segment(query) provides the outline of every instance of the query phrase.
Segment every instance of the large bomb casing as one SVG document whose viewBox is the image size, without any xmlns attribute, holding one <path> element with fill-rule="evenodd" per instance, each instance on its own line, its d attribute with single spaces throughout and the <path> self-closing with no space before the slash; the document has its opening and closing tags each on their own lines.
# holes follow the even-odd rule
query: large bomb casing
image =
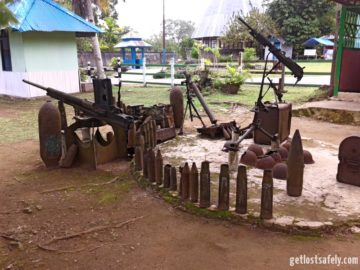
<svg viewBox="0 0 360 270">
<path fill-rule="evenodd" d="M 218 204 L 218 210 L 226 211 L 229 210 L 229 192 L 230 184 L 229 165 L 227 164 L 222 164 L 221 166 L 219 178 L 219 185 Z"/>
<path fill-rule="evenodd" d="M 246 167 L 244 166 L 239 166 L 238 169 L 237 181 L 236 188 L 236 207 L 235 212 L 239 214 L 246 214 L 247 212 L 247 174 Z"/>
<path fill-rule="evenodd" d="M 47 168 L 55 167 L 58 166 L 61 155 L 61 116 L 58 108 L 53 105 L 50 101 L 48 101 L 40 108 L 38 116 L 39 135 L 40 147 L 40 155 Z"/>
<path fill-rule="evenodd" d="M 157 185 L 162 185 L 163 181 L 163 160 L 160 149 L 158 149 L 156 156 L 155 165 L 156 163 L 155 170 L 155 176 Z"/>
<path fill-rule="evenodd" d="M 174 118 L 175 128 L 181 128 L 184 118 L 184 99 L 182 90 L 178 87 L 175 87 L 171 89 L 170 94 L 170 104 L 172 105 L 173 109 Z"/>
<path fill-rule="evenodd" d="M 303 153 L 303 149 L 302 142 L 299 130 L 296 130 L 293 137 L 289 154 L 287 162 L 288 167 L 287 186 L 287 194 L 293 197 L 297 197 L 301 196 L 303 187 L 304 162 Z"/>
<path fill-rule="evenodd" d="M 193 163 L 190 173 L 190 201 L 193 202 L 198 202 L 198 198 L 199 180 L 199 175 L 196 163 Z"/>
<path fill-rule="evenodd" d="M 273 184 L 272 171 L 270 170 L 265 170 L 264 172 L 262 184 L 261 201 L 261 205 L 260 218 L 263 219 L 272 219 L 273 215 Z"/>
<path fill-rule="evenodd" d="M 180 190 L 182 200 L 187 200 L 189 199 L 190 191 L 189 183 L 190 185 L 190 169 L 188 163 L 185 163 L 185 164 L 181 172 L 180 187 L 181 187 Z"/>
<path fill-rule="evenodd" d="M 201 165 L 200 178 L 200 202 L 199 207 L 203 208 L 207 208 L 210 207 L 210 188 L 211 182 L 209 164 L 211 164 L 207 161 L 203 161 Z"/>
</svg>

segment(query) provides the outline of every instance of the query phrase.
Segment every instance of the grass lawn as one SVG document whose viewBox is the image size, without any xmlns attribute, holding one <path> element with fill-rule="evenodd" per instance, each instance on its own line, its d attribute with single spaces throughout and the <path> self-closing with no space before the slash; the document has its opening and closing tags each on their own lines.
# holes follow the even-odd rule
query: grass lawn
<svg viewBox="0 0 360 270">
<path fill-rule="evenodd" d="M 38 111 L 41 106 L 48 97 L 29 100 L 17 99 L 5 97 L 0 97 L 0 124 L 1 128 L 0 139 L 0 144 L 4 144 L 23 141 L 30 139 L 38 139 L 38 134 L 37 119 Z M 169 87 L 160 87 L 150 86 L 146 87 L 126 85 L 121 89 L 122 99 L 127 105 L 143 104 L 146 106 L 162 103 L 169 104 Z M 205 98 L 211 109 L 215 111 L 230 107 L 231 102 L 239 103 L 248 107 L 252 107 L 258 95 L 259 86 L 245 85 L 237 95 L 226 95 L 219 92 L 215 92 L 209 95 L 205 93 Z M 284 99 L 289 102 L 298 103 L 304 102 L 319 94 L 315 88 L 307 87 L 288 87 Z M 80 93 L 74 96 L 84 99 L 93 100 L 93 93 Z M 69 121 L 73 115 L 73 111 L 70 106 L 66 106 Z M 264 100 L 272 100 L 273 96 L 270 91 Z M 195 104 L 200 110 L 200 104 L 195 97 Z M 114 87 L 114 95 L 116 96 L 117 89 Z M 55 100 L 53 104 L 58 104 Z"/>
</svg>

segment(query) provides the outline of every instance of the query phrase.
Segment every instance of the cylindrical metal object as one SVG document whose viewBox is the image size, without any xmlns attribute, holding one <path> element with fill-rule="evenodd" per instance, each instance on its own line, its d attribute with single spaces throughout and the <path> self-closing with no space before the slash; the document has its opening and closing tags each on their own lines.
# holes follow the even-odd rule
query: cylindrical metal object
<svg viewBox="0 0 360 270">
<path fill-rule="evenodd" d="M 166 188 L 170 188 L 171 171 L 171 165 L 167 164 L 164 167 L 164 178 L 163 187 Z"/>
<path fill-rule="evenodd" d="M 246 167 L 244 166 L 239 166 L 238 169 L 237 181 L 236 188 L 236 207 L 235 212 L 239 214 L 246 214 L 247 212 L 247 174 Z"/>
<path fill-rule="evenodd" d="M 231 172 L 236 172 L 237 168 L 238 170 L 239 158 L 239 151 L 229 151 L 229 159 L 228 164 L 229 162 L 229 168 Z M 237 132 L 233 131 L 231 131 L 231 140 L 234 142 L 238 141 L 239 135 Z"/>
<path fill-rule="evenodd" d="M 199 175 L 196 163 L 193 163 L 190 173 L 190 201 L 193 202 L 198 202 L 198 198 L 199 190 L 198 192 L 199 186 Z"/>
<path fill-rule="evenodd" d="M 173 191 L 177 191 L 177 174 L 176 167 L 171 167 L 170 174 L 170 190 Z"/>
<path fill-rule="evenodd" d="M 149 177 L 148 172 L 148 152 L 149 151 L 145 150 L 143 152 L 143 176 L 144 178 L 148 178 Z"/>
<path fill-rule="evenodd" d="M 218 210 L 226 211 L 229 210 L 229 187 L 230 183 L 229 168 L 228 164 L 222 164 L 221 166 L 219 178 L 219 185 L 218 204 Z"/>
<path fill-rule="evenodd" d="M 207 161 L 203 161 L 201 165 L 200 178 L 200 208 L 206 208 L 210 207 L 210 186 L 211 184 L 209 164 L 211 164 Z"/>
<path fill-rule="evenodd" d="M 181 180 L 180 178 L 181 186 L 181 199 L 183 200 L 187 200 L 189 199 L 190 191 L 189 185 L 190 177 L 190 169 L 188 163 L 186 162 L 182 170 L 181 175 Z"/>
<path fill-rule="evenodd" d="M 171 103 L 173 109 L 174 119 L 175 128 L 181 128 L 184 118 L 184 99 L 182 90 L 178 87 L 174 87 L 170 92 L 170 105 Z"/>
<path fill-rule="evenodd" d="M 142 155 L 142 151 L 140 146 L 136 146 L 135 149 L 135 159 L 134 157 L 135 165 L 135 171 L 141 171 L 142 169 L 142 159 L 143 159 Z"/>
<path fill-rule="evenodd" d="M 38 116 L 39 133 L 40 149 L 40 155 L 47 168 L 58 166 L 61 155 L 61 116 L 58 108 L 53 105 L 50 100 L 48 101 L 40 108 Z"/>
<path fill-rule="evenodd" d="M 304 162 L 303 152 L 303 148 L 300 134 L 299 130 L 296 130 L 294 135 L 292 141 L 287 161 L 288 168 L 287 187 L 287 194 L 290 196 L 297 197 L 301 196 L 303 187 Z"/>
<path fill-rule="evenodd" d="M 261 201 L 261 205 L 260 218 L 263 219 L 272 219 L 273 215 L 273 184 L 272 171 L 270 170 L 265 170 L 264 172 L 262 184 Z"/>
<path fill-rule="evenodd" d="M 156 121 L 154 120 L 151 121 L 152 131 L 152 147 L 156 147 L 157 143 L 157 139 L 156 130 L 157 130 Z"/>
<path fill-rule="evenodd" d="M 153 127 L 151 123 L 152 122 L 149 122 L 145 125 L 147 126 L 148 136 L 148 142 L 147 144 L 149 148 L 153 148 Z"/>
<path fill-rule="evenodd" d="M 136 129 L 135 125 L 131 125 L 133 126 L 128 130 L 128 139 L 127 148 L 131 148 L 135 147 L 136 133 Z"/>
<path fill-rule="evenodd" d="M 158 149 L 156 156 L 156 165 L 155 176 L 157 185 L 162 185 L 163 181 L 163 160 L 160 149 Z"/>
<path fill-rule="evenodd" d="M 148 172 L 149 180 L 150 182 L 154 182 L 156 181 L 155 172 L 155 159 L 156 159 L 154 150 L 153 149 L 149 149 L 148 154 Z"/>
<path fill-rule="evenodd" d="M 171 128 L 175 127 L 174 116 L 173 108 L 170 104 L 170 106 L 166 106 L 165 109 L 166 115 L 167 117 L 168 127 Z"/>
</svg>

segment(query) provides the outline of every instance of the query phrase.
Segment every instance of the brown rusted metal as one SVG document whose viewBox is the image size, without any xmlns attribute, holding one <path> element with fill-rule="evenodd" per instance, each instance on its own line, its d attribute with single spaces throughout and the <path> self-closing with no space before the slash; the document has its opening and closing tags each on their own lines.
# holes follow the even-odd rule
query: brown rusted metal
<svg viewBox="0 0 360 270">
<path fill-rule="evenodd" d="M 152 147 L 156 147 L 157 143 L 157 134 L 156 129 L 157 131 L 156 121 L 154 120 L 151 121 L 152 135 Z"/>
<path fill-rule="evenodd" d="M 258 159 L 256 164 L 256 168 L 264 170 L 271 170 L 274 166 L 276 163 L 274 159 L 270 156 L 265 156 L 265 157 Z"/>
<path fill-rule="evenodd" d="M 287 194 L 290 196 L 297 197 L 301 196 L 303 187 L 304 162 L 303 153 L 303 148 L 302 144 L 301 137 L 299 130 L 296 130 L 294 136 L 293 136 L 291 145 L 287 162 L 288 167 L 287 188 Z"/>
<path fill-rule="evenodd" d="M 134 160 L 135 164 L 134 168 L 135 166 L 135 171 L 141 171 L 142 169 L 142 150 L 140 146 L 136 146 L 135 149 L 135 155 Z"/>
<path fill-rule="evenodd" d="M 280 147 L 278 150 L 278 152 L 280 155 L 283 161 L 287 160 L 288 156 L 288 150 L 284 147 Z"/>
<path fill-rule="evenodd" d="M 176 129 L 174 128 L 164 128 L 162 129 L 158 129 L 156 132 L 157 142 L 159 143 L 164 142 L 168 140 L 172 139 L 176 137 Z"/>
<path fill-rule="evenodd" d="M 218 207 L 217 205 L 218 210 L 225 211 L 229 210 L 229 193 L 230 183 L 229 168 L 228 164 L 222 164 L 221 166 L 219 178 L 219 184 L 218 203 Z"/>
<path fill-rule="evenodd" d="M 66 131 L 68 126 L 67 122 L 66 111 L 64 106 L 64 102 L 60 100 L 58 102 L 58 108 L 60 113 L 61 119 L 61 129 L 65 131 Z"/>
<path fill-rule="evenodd" d="M 228 155 L 229 159 L 228 160 L 230 172 L 235 172 L 238 170 L 239 160 L 239 151 L 229 151 Z M 233 130 L 231 132 L 231 140 L 235 142 L 236 141 L 237 141 L 239 137 L 239 133 Z"/>
<path fill-rule="evenodd" d="M 188 200 L 190 196 L 190 169 L 188 163 L 186 162 L 183 168 L 182 167 L 180 183 L 181 187 L 180 189 L 181 195 L 181 199 L 184 200 Z"/>
<path fill-rule="evenodd" d="M 166 164 L 164 167 L 164 178 L 163 187 L 166 188 L 170 188 L 171 174 L 171 168 L 172 168 L 170 164 Z"/>
<path fill-rule="evenodd" d="M 240 162 L 246 165 L 255 167 L 256 166 L 257 158 L 256 154 L 252 151 L 249 150 L 245 151 L 241 157 Z"/>
<path fill-rule="evenodd" d="M 145 149 L 143 152 L 143 176 L 144 178 L 148 178 L 149 177 L 148 170 L 148 151 Z"/>
<path fill-rule="evenodd" d="M 237 179 L 236 190 L 236 205 L 235 212 L 239 214 L 246 214 L 247 212 L 247 174 L 246 167 L 244 166 L 239 166 L 238 169 Z"/>
<path fill-rule="evenodd" d="M 73 164 L 75 160 L 75 158 L 78 152 L 78 147 L 76 144 L 72 144 L 67 150 L 65 155 L 63 159 L 61 160 L 60 165 L 63 168 L 68 168 L 72 167 Z"/>
<path fill-rule="evenodd" d="M 182 90 L 178 87 L 175 87 L 171 89 L 170 94 L 170 104 L 171 104 L 173 108 L 174 120 L 175 128 L 181 128 L 184 118 L 184 99 Z"/>
<path fill-rule="evenodd" d="M 133 148 L 135 147 L 136 133 L 136 128 L 134 124 L 128 131 L 127 148 Z"/>
<path fill-rule="evenodd" d="M 312 154 L 307 150 L 303 150 L 304 156 L 304 164 L 313 164 L 316 162 L 313 159 Z"/>
<path fill-rule="evenodd" d="M 193 163 L 190 172 L 190 181 L 189 179 L 190 185 L 190 201 L 193 202 L 198 202 L 199 192 L 199 175 L 196 163 Z"/>
<path fill-rule="evenodd" d="M 156 165 L 155 176 L 157 185 L 162 185 L 163 181 L 163 160 L 162 155 L 160 149 L 157 150 L 156 159 Z"/>
<path fill-rule="evenodd" d="M 177 174 L 176 167 L 171 167 L 170 174 L 170 190 L 173 191 L 177 191 Z"/>
<path fill-rule="evenodd" d="M 256 157 L 260 157 L 264 156 L 264 152 L 262 147 L 256 144 L 251 144 L 248 148 L 247 150 L 249 150 L 253 152 L 258 156 Z"/>
<path fill-rule="evenodd" d="M 167 120 L 166 128 L 175 128 L 174 116 L 173 107 L 170 105 L 166 105 L 165 108 L 165 112 Z"/>
<path fill-rule="evenodd" d="M 339 161 L 337 175 L 337 181 L 344 183 L 353 185 L 360 186 L 360 136 L 352 136 L 348 137 L 341 142 L 339 149 L 339 156 L 338 154 Z"/>
<path fill-rule="evenodd" d="M 52 101 L 48 101 L 44 104 L 43 104 L 39 111 L 38 118 L 39 133 L 40 147 L 40 155 L 45 165 L 49 168 L 58 166 L 61 155 L 61 116 L 59 110 L 50 102 Z"/>
<path fill-rule="evenodd" d="M 206 127 L 197 128 L 197 132 L 204 136 L 212 138 L 212 139 L 224 137 L 227 141 L 231 139 L 231 131 L 237 129 L 237 125 L 235 121 L 231 121 L 231 122 L 216 124 Z"/>
<path fill-rule="evenodd" d="M 210 171 L 209 167 L 210 163 L 208 161 L 204 161 L 201 165 L 200 178 L 200 203 L 199 207 L 202 208 L 206 208 L 210 207 L 210 184 L 211 186 Z"/>
<path fill-rule="evenodd" d="M 155 166 L 155 159 L 156 159 L 154 150 L 150 148 L 148 152 L 148 175 L 149 181 L 153 183 L 154 182 L 156 181 Z"/>
<path fill-rule="evenodd" d="M 273 184 L 272 171 L 270 170 L 265 170 L 264 172 L 262 184 L 261 201 L 261 205 L 260 218 L 263 219 L 272 219 L 273 215 Z"/>
<path fill-rule="evenodd" d="M 289 151 L 291 147 L 291 142 L 289 141 L 287 141 L 281 145 L 283 147 Z"/>
<path fill-rule="evenodd" d="M 274 160 L 276 163 L 282 162 L 282 158 L 280 154 L 277 152 L 273 152 L 269 154 Z"/>
<path fill-rule="evenodd" d="M 273 177 L 277 179 L 283 180 L 287 180 L 287 178 L 288 168 L 286 163 L 277 163 L 273 168 Z"/>
</svg>

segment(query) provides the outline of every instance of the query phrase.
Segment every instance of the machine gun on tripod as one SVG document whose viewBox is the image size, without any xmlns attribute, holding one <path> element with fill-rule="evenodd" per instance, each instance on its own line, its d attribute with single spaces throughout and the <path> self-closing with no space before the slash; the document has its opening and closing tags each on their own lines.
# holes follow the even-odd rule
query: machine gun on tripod
<svg viewBox="0 0 360 270">
<path fill-rule="evenodd" d="M 269 107 L 263 103 L 263 99 L 268 92 L 270 88 L 272 88 L 277 99 L 281 104 L 282 100 L 282 93 L 276 86 L 268 76 L 281 64 L 285 65 L 292 73 L 293 76 L 297 79 L 296 84 L 303 78 L 304 71 L 300 66 L 291 59 L 287 57 L 267 39 L 253 28 L 240 17 L 237 19 L 248 28 L 249 34 L 261 44 L 269 49 L 269 53 L 266 57 L 265 62 L 260 89 L 257 101 L 255 103 L 255 107 L 251 110 L 255 113 L 253 121 L 249 126 L 241 130 L 244 134 L 236 141 L 226 142 L 223 148 L 223 151 L 238 151 L 240 143 L 246 138 L 250 136 L 253 132 L 258 131 L 267 137 L 273 142 L 278 142 L 278 140 L 282 140 L 277 132 L 274 135 L 264 128 L 261 120 L 259 114 L 263 112 L 265 113 L 269 111 Z M 268 72 L 267 67 L 270 53 L 277 57 L 278 61 Z M 269 81 L 269 88 L 264 92 L 264 86 L 266 77 Z M 290 132 L 291 113 L 288 122 L 288 132 Z M 291 106 L 286 109 L 291 111 Z M 285 137 L 289 134 L 281 134 Z"/>
</svg>

